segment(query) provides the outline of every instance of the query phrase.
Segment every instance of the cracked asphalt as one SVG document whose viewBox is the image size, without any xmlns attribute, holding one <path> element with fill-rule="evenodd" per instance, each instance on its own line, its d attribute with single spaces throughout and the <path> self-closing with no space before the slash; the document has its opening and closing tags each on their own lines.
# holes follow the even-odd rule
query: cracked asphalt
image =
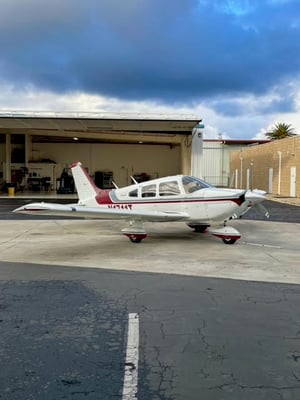
<svg viewBox="0 0 300 400">
<path fill-rule="evenodd" d="M 123 378 L 119 354 L 123 352 L 123 342 L 126 319 L 123 306 L 101 294 L 96 295 L 79 281 L 0 281 L 0 321 L 1 337 L 0 341 L 1 369 L 1 388 L 0 399 L 33 399 L 99 398 L 99 393 L 103 393 L 105 399 L 117 398 Z"/>
<path fill-rule="evenodd" d="M 209 252 L 211 264 L 218 263 L 211 254 L 223 251 L 226 268 L 235 267 L 237 257 L 247 251 L 246 245 L 224 246 L 214 239 L 198 239 L 185 231 L 178 236 L 171 231 L 163 236 L 160 243 L 155 235 L 143 246 L 134 247 L 119 235 L 106 236 L 109 226 L 104 224 L 103 245 L 85 242 L 82 247 L 77 243 L 78 251 L 72 259 L 68 246 L 68 266 L 46 262 L 48 258 L 55 261 L 62 250 L 56 241 L 40 255 L 40 262 L 32 263 L 30 255 L 24 249 L 38 243 L 43 246 L 53 238 L 40 230 L 53 225 L 42 225 L 24 236 L 20 235 L 30 221 L 14 220 L 10 223 L 9 205 L 3 205 L 0 214 L 2 221 L 0 276 L 0 400 L 121 399 L 125 362 L 127 322 L 128 313 L 139 313 L 140 327 L 138 400 L 254 400 L 299 400 L 300 393 L 300 287 L 297 279 L 290 278 L 289 282 L 244 280 L 205 276 L 199 272 L 198 276 L 178 275 L 176 269 L 184 262 L 183 253 L 187 248 L 190 257 L 186 262 L 197 261 L 199 266 L 205 252 Z M 254 267 L 255 253 L 261 258 L 267 251 L 269 268 L 283 262 L 296 270 L 299 248 L 288 258 L 297 241 L 296 229 L 281 259 L 278 249 L 250 248 L 254 258 L 241 266 L 248 270 Z M 300 207 L 269 203 L 275 221 L 298 223 Z M 74 267 L 85 246 L 88 252 L 93 252 L 96 245 L 100 249 L 93 261 L 99 268 Z M 129 261 L 142 264 L 139 271 L 109 270 L 112 256 L 116 266 L 122 267 Z M 19 240 L 25 255 L 22 261 L 5 261 L 4 253 L 19 253 Z M 156 273 L 158 264 L 174 264 L 174 273 Z M 250 238 L 255 234 L 255 215 L 248 214 L 251 224 L 244 234 Z M 18 241 L 11 240 L 8 247 L 10 225 L 17 230 Z M 275 243 L 281 246 L 287 235 L 285 229 Z M 169 250 L 174 259 L 168 261 L 163 249 Z M 80 235 L 76 224 L 76 232 L 72 231 L 71 240 Z M 66 229 L 70 226 L 62 223 L 54 226 Z M 271 233 L 273 224 L 263 223 Z M 62 235 L 59 241 L 68 240 Z M 241 225 L 247 227 L 247 219 Z M 104 246 L 110 250 L 104 253 Z"/>
<path fill-rule="evenodd" d="M 125 357 L 125 343 L 127 316 L 129 312 L 138 312 L 140 320 L 140 353 L 138 391 L 138 400 L 159 399 L 163 400 L 180 399 L 252 399 L 300 399 L 300 315 L 300 287 L 296 285 L 168 275 L 163 275 L 79 268 L 2 263 L 0 288 L 1 370 L 0 376 L 1 398 L 8 400 L 31 399 L 121 399 Z"/>
</svg>

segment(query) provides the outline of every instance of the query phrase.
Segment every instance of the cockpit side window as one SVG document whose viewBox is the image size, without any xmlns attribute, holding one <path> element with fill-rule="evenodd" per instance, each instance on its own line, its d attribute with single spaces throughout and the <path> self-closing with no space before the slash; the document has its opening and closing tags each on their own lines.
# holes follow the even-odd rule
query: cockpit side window
<svg viewBox="0 0 300 400">
<path fill-rule="evenodd" d="M 211 187 L 209 184 L 202 180 L 198 178 L 189 176 L 185 176 L 182 178 L 182 182 L 185 192 L 188 193 L 192 193 L 198 190 Z"/>
<path fill-rule="evenodd" d="M 142 192 L 142 197 L 155 197 L 156 195 L 156 186 L 155 184 L 152 184 L 144 186 L 142 188 L 141 194 Z"/>
<path fill-rule="evenodd" d="M 166 181 L 168 182 L 163 182 L 159 184 L 159 196 L 171 196 L 180 194 L 180 189 L 177 181 Z"/>
<path fill-rule="evenodd" d="M 135 189 L 130 192 L 129 193 L 129 197 L 137 197 L 138 195 L 138 191 L 139 190 Z"/>
</svg>

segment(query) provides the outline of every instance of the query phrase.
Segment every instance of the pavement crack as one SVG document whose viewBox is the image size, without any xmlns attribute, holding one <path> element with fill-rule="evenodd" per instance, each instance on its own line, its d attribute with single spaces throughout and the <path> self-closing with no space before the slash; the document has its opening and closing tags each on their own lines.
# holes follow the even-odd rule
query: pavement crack
<svg viewBox="0 0 300 400">
<path fill-rule="evenodd" d="M 211 300 L 214 305 L 217 305 L 218 303 L 213 293 L 213 289 L 211 288 L 207 288 L 205 292 L 205 293 Z"/>
<path fill-rule="evenodd" d="M 187 339 L 187 341 L 184 345 L 182 350 L 182 354 L 186 352 L 189 347 L 191 343 L 191 340 L 190 335 Z"/>
<path fill-rule="evenodd" d="M 208 350 L 210 346 L 206 339 L 206 336 L 203 331 L 205 330 L 206 326 L 206 321 L 204 320 L 202 320 L 202 327 L 198 327 L 197 330 L 199 336 L 203 344 L 206 351 Z"/>
<path fill-rule="evenodd" d="M 0 246 L 7 244 L 12 244 L 10 246 L 6 246 L 5 249 L 5 250 L 9 249 L 13 247 L 15 247 L 16 240 L 29 233 L 34 229 L 36 229 L 36 225 L 24 231 L 22 231 L 18 234 L 17 234 L 13 237 L 11 237 L 8 239 L 0 243 Z"/>
<path fill-rule="evenodd" d="M 218 385 L 209 387 L 208 389 L 211 390 L 216 390 L 216 389 L 220 390 L 224 390 L 229 388 L 230 387 L 237 387 L 241 389 L 242 390 L 273 390 L 278 391 L 289 390 L 300 389 L 299 385 L 284 386 L 268 385 L 245 385 L 237 383 L 225 383 Z"/>
<path fill-rule="evenodd" d="M 295 372 L 293 372 L 293 376 L 294 376 L 297 382 L 300 382 L 300 374 L 298 374 Z"/>
<path fill-rule="evenodd" d="M 163 340 L 167 339 L 166 338 L 166 335 L 164 329 L 164 323 L 162 322 L 160 322 L 159 326 L 160 330 Z"/>
<path fill-rule="evenodd" d="M 160 359 L 160 351 L 158 347 L 154 346 L 153 348 L 155 352 L 155 359 L 157 363 L 158 368 L 154 368 L 153 373 L 157 374 L 159 378 L 158 381 L 158 393 L 162 393 L 165 394 L 165 392 L 169 389 L 174 389 L 174 384 L 175 374 L 173 366 L 164 364 Z"/>
</svg>

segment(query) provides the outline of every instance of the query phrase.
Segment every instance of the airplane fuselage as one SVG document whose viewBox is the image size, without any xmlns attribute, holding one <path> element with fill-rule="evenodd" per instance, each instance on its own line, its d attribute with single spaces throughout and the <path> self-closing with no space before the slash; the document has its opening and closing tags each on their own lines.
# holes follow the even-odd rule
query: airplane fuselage
<svg viewBox="0 0 300 400">
<path fill-rule="evenodd" d="M 173 177 L 163 178 L 142 183 L 108 191 L 101 191 L 93 198 L 86 202 L 86 206 L 93 207 L 100 207 L 105 209 L 142 212 L 146 211 L 151 212 L 180 213 L 188 215 L 182 220 L 191 221 L 207 222 L 220 221 L 226 219 L 237 211 L 244 200 L 245 190 L 238 190 L 220 189 L 209 187 L 204 187 L 187 194 L 183 183 L 183 177 L 179 175 Z"/>
</svg>

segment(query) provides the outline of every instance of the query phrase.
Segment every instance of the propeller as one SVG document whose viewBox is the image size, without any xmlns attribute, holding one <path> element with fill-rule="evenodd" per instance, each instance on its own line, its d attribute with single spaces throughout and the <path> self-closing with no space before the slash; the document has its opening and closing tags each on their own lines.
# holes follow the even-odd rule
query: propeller
<svg viewBox="0 0 300 400">
<path fill-rule="evenodd" d="M 261 190 L 256 189 L 252 190 L 247 190 L 245 194 L 245 202 L 241 205 L 239 209 L 231 218 L 234 219 L 240 218 L 252 208 L 257 209 L 257 211 L 264 215 L 264 217 L 269 218 L 270 216 L 268 211 L 264 205 L 261 203 L 266 199 L 265 196 L 266 192 Z"/>
<path fill-rule="evenodd" d="M 254 207 L 268 219 L 270 218 L 270 216 L 269 212 L 265 206 L 261 203 L 259 203 L 254 206 Z"/>
</svg>

